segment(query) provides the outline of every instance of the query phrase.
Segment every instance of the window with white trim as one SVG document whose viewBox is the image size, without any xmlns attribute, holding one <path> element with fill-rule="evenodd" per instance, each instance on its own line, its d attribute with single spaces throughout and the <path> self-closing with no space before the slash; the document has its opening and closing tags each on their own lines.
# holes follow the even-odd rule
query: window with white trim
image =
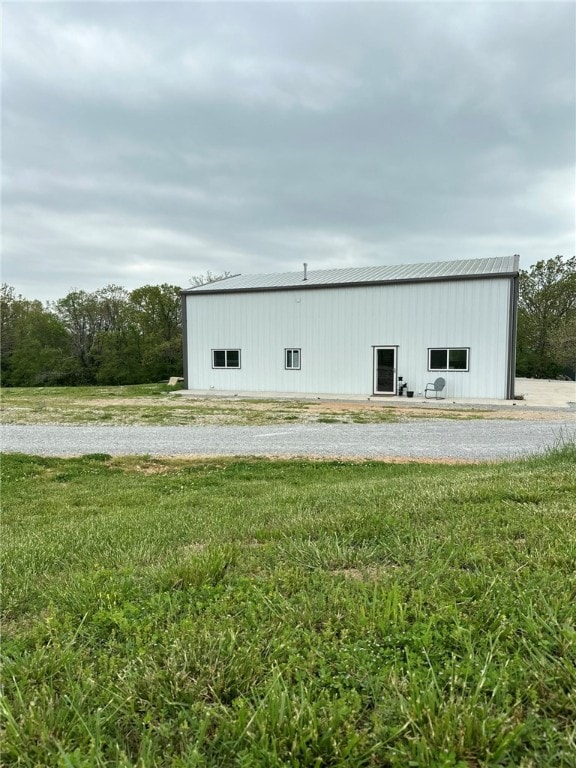
<svg viewBox="0 0 576 768">
<path fill-rule="evenodd" d="M 469 348 L 428 348 L 428 371 L 469 371 Z"/>
<path fill-rule="evenodd" d="M 240 349 L 214 349 L 212 352 L 212 367 L 216 369 L 231 368 L 240 368 Z"/>
<path fill-rule="evenodd" d="M 301 366 L 301 352 L 300 348 L 292 348 L 288 349 L 285 349 L 285 368 L 288 370 L 300 370 Z"/>
</svg>

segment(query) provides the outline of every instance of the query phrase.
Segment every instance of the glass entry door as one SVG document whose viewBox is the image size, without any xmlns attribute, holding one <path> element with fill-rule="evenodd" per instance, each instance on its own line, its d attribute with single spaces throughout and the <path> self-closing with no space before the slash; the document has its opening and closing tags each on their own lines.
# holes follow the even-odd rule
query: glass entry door
<svg viewBox="0 0 576 768">
<path fill-rule="evenodd" d="M 396 359 L 397 355 L 397 347 L 374 347 L 374 394 L 384 394 L 395 395 L 397 391 Z"/>
</svg>

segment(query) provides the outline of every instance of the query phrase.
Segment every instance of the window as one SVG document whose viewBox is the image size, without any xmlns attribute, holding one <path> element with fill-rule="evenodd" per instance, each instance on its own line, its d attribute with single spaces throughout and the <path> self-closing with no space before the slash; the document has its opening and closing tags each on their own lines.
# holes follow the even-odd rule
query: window
<svg viewBox="0 0 576 768">
<path fill-rule="evenodd" d="M 428 369 L 431 371 L 444 371 L 448 370 L 457 371 L 469 371 L 469 348 L 432 348 L 428 350 Z"/>
<path fill-rule="evenodd" d="M 240 368 L 240 349 L 232 349 L 226 350 L 212 350 L 212 368 Z"/>
<path fill-rule="evenodd" d="M 301 350 L 296 348 L 297 349 L 285 349 L 285 368 L 292 370 L 299 370 L 301 367 L 300 361 L 301 355 Z"/>
</svg>

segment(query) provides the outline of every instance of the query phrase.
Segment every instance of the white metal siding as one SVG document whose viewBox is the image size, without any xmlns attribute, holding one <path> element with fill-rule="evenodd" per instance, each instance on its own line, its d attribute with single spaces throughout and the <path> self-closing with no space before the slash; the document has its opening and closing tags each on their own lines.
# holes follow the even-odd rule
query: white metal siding
<svg viewBox="0 0 576 768">
<path fill-rule="evenodd" d="M 508 323 L 510 279 L 489 279 L 373 286 L 205 295 L 187 294 L 189 388 L 199 389 L 334 393 L 371 395 L 373 383 L 373 346 L 398 346 L 398 374 L 417 392 L 423 391 L 426 383 L 441 375 L 447 380 L 446 397 L 479 397 L 502 398 L 506 397 Z M 428 372 L 428 351 L 429 347 L 470 347 L 469 372 Z M 242 349 L 241 369 L 212 370 L 211 349 Z M 302 348 L 301 370 L 284 370 L 284 348 Z"/>
</svg>

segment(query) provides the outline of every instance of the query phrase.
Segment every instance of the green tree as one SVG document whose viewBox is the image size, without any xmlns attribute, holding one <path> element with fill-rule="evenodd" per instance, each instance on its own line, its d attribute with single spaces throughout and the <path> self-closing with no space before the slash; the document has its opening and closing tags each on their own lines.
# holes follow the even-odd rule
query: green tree
<svg viewBox="0 0 576 768">
<path fill-rule="evenodd" d="M 74 362 L 71 350 L 69 334 L 58 318 L 38 301 L 30 301 L 15 293 L 13 287 L 3 284 L 0 295 L 1 329 L 1 369 L 3 386 L 31 386 L 67 384 L 73 378 Z"/>
<path fill-rule="evenodd" d="M 140 358 L 143 374 L 146 381 L 157 381 L 176 375 L 181 375 L 183 367 L 182 358 L 182 335 L 180 289 L 175 285 L 164 284 L 157 286 L 147 285 L 130 292 L 131 318 L 139 340 Z"/>
<path fill-rule="evenodd" d="M 520 270 L 520 281 L 518 323 L 517 368 L 518 375 L 546 378 L 552 378 L 567 372 L 573 376 L 576 363 L 576 256 L 569 258 L 557 256 L 545 261 L 539 261 L 528 270 Z"/>
<path fill-rule="evenodd" d="M 183 372 L 180 288 L 176 286 L 164 284 L 157 286 L 147 285 L 130 292 L 120 286 L 110 285 L 93 292 L 75 290 L 45 308 L 37 301 L 29 301 L 17 295 L 10 286 L 3 286 L 0 299 L 1 311 L 1 368 L 3 385 L 30 386 L 45 384 L 122 384 L 158 381 Z"/>
<path fill-rule="evenodd" d="M 77 366 L 77 383 L 83 384 L 104 383 L 121 383 L 117 381 L 111 381 L 111 371 L 120 368 L 124 363 L 122 353 L 118 354 L 118 346 L 127 330 L 128 317 L 127 313 L 128 293 L 124 288 L 113 284 L 94 292 L 72 291 L 53 305 L 53 310 L 69 333 L 73 352 Z M 115 358 L 114 363 L 106 360 L 107 375 L 104 382 L 98 370 L 103 366 L 107 354 Z"/>
</svg>

